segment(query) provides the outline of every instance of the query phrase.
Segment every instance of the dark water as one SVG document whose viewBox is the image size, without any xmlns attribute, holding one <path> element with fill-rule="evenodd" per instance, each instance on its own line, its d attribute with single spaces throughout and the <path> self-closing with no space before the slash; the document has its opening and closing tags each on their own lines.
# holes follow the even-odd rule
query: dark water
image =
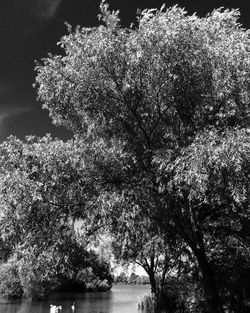
<svg viewBox="0 0 250 313">
<path fill-rule="evenodd" d="M 72 313 L 71 308 L 70 308 L 73 302 L 76 304 L 75 313 L 138 313 L 137 306 L 138 299 L 150 293 L 149 286 L 126 286 L 114 286 L 110 291 L 106 292 L 77 293 L 55 294 L 48 301 L 30 302 L 23 300 L 22 302 L 18 301 L 12 301 L 12 302 L 0 299 L 0 313 L 50 313 L 50 304 L 58 305 L 62 305 L 62 313 Z"/>
</svg>

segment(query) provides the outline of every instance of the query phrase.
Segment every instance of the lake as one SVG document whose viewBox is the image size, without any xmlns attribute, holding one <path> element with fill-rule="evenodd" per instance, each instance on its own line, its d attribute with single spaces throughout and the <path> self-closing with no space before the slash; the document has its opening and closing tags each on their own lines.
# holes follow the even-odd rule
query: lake
<svg viewBox="0 0 250 313">
<path fill-rule="evenodd" d="M 137 307 L 138 299 L 150 293 L 150 286 L 114 285 L 110 291 L 106 292 L 71 293 L 60 293 L 52 295 L 50 299 L 45 301 L 36 301 L 30 302 L 26 300 L 18 301 L 8 301 L 1 299 L 0 302 L 0 313 L 50 313 L 50 304 L 58 305 L 62 305 L 62 313 L 68 313 L 72 312 L 70 307 L 74 301 L 75 303 L 75 313 L 138 313 Z"/>
</svg>

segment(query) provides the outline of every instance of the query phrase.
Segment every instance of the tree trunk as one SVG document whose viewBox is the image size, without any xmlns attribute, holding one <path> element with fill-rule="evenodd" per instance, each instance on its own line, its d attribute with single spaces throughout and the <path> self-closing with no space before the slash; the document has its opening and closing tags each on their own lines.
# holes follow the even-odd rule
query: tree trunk
<svg viewBox="0 0 250 313">
<path fill-rule="evenodd" d="M 150 282 L 151 290 L 152 295 L 156 295 L 157 290 L 157 286 L 155 277 L 154 272 L 148 272 Z"/>
<path fill-rule="evenodd" d="M 184 236 L 183 238 L 189 245 L 197 259 L 200 273 L 202 277 L 202 281 L 204 292 L 205 297 L 207 305 L 205 312 L 212 313 L 224 313 L 221 300 L 219 294 L 217 284 L 213 270 L 208 260 L 204 244 L 203 234 L 198 221 L 197 222 L 197 217 L 189 202 L 190 218 L 192 232 L 190 237 L 186 232 L 181 231 Z"/>
<path fill-rule="evenodd" d="M 207 312 L 212 313 L 222 313 L 224 312 L 219 295 L 217 285 L 212 268 L 207 259 L 205 252 L 203 249 L 194 249 L 197 250 L 193 252 L 195 253 L 199 266 L 199 269 L 202 276 L 202 282 L 204 290 L 206 300 L 207 304 Z"/>
</svg>

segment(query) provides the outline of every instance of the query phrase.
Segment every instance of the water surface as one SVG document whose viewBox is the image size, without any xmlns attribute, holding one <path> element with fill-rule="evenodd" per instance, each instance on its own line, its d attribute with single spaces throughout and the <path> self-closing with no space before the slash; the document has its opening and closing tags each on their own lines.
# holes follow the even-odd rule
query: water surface
<svg viewBox="0 0 250 313">
<path fill-rule="evenodd" d="M 3 299 L 0 299 L 0 313 L 50 313 L 50 304 L 58 305 L 62 305 L 62 313 L 68 313 L 72 312 L 70 308 L 74 301 L 76 305 L 75 313 L 138 313 L 137 306 L 138 299 L 150 293 L 150 289 L 149 286 L 137 286 L 115 285 L 110 291 L 106 292 L 71 293 L 60 293 L 52 295 L 50 299 L 45 301 L 36 301 L 30 302 L 26 300 L 18 301 L 7 301 Z"/>
</svg>

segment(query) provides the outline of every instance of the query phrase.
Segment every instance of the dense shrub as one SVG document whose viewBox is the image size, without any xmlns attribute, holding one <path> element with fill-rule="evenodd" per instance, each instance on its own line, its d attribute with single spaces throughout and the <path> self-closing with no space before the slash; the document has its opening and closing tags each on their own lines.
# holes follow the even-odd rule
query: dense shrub
<svg viewBox="0 0 250 313">
<path fill-rule="evenodd" d="M 23 295 L 23 290 L 21 284 L 20 278 L 19 277 L 18 262 L 15 261 L 17 260 L 11 259 L 5 263 L 0 264 L 0 293 L 5 297 L 19 297 Z"/>
<path fill-rule="evenodd" d="M 139 300 L 138 305 L 138 310 L 142 311 L 146 313 L 155 313 L 157 312 L 156 303 L 156 299 L 152 295 L 148 295 Z"/>
<path fill-rule="evenodd" d="M 105 291 L 110 289 L 112 285 L 110 278 L 111 275 L 106 275 L 106 279 L 103 275 L 98 275 L 99 273 L 95 271 L 94 265 L 93 267 L 89 267 L 80 271 L 77 276 L 75 280 L 79 283 L 80 282 L 84 284 L 85 288 L 89 291 Z"/>
<path fill-rule="evenodd" d="M 71 249 L 68 249 L 68 254 L 64 251 L 62 252 L 58 249 L 49 249 L 42 251 L 34 247 L 22 248 L 11 258 L 0 266 L 0 292 L 3 296 L 12 297 L 19 297 L 23 296 L 34 299 L 41 299 L 46 297 L 54 291 L 73 291 L 71 290 L 81 291 L 90 290 L 105 291 L 111 288 L 112 284 L 112 278 L 108 263 L 101 259 L 97 254 L 92 251 L 88 251 L 75 243 L 73 243 Z M 78 253 L 71 253 L 72 249 Z"/>
<path fill-rule="evenodd" d="M 47 297 L 59 284 L 59 282 L 57 278 L 42 271 L 42 266 L 48 266 L 48 264 L 39 264 L 39 259 L 36 265 L 32 262 L 26 262 L 22 259 L 21 265 L 19 269 L 19 275 L 24 296 L 28 298 L 37 299 L 42 299 Z"/>
<path fill-rule="evenodd" d="M 110 289 L 111 287 L 107 280 L 105 279 L 106 280 L 101 280 L 98 278 L 94 279 L 91 282 L 87 283 L 86 282 L 86 287 L 88 291 L 106 291 Z"/>
</svg>

